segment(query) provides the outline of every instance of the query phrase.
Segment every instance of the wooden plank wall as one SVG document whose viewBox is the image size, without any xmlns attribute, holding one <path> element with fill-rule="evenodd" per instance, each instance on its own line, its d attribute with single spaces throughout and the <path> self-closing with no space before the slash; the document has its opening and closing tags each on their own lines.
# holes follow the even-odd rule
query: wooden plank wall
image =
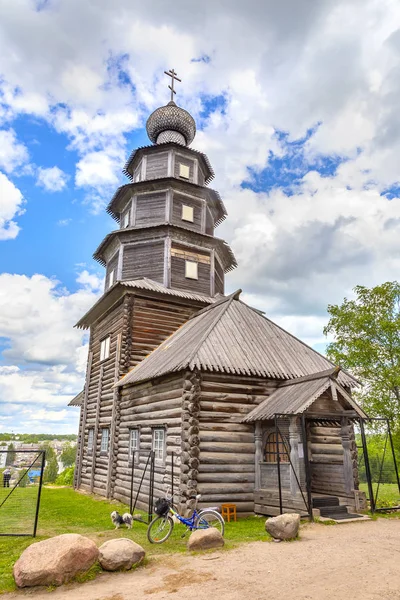
<svg viewBox="0 0 400 600">
<path fill-rule="evenodd" d="M 81 488 L 100 494 L 105 496 L 109 461 L 109 455 L 104 455 L 100 453 L 101 435 L 102 426 L 110 426 L 111 422 L 113 399 L 113 388 L 115 377 L 115 368 L 118 334 L 122 331 L 123 317 L 123 307 L 121 303 L 104 317 L 101 323 L 92 327 L 91 332 L 90 348 L 93 354 L 89 380 L 87 410 L 85 431 L 82 437 L 84 443 L 81 476 Z M 100 342 L 107 335 L 111 335 L 110 346 L 110 357 L 100 363 Z M 95 430 L 94 448 L 93 452 L 88 452 L 87 447 L 89 427 Z"/>
<path fill-rule="evenodd" d="M 255 447 L 254 424 L 244 424 L 240 422 L 246 415 L 276 388 L 276 382 L 247 377 L 237 377 L 213 373 L 203 373 L 201 381 L 201 393 L 199 425 L 200 449 L 198 482 L 197 489 L 202 495 L 201 506 L 216 505 L 226 502 L 236 503 L 238 512 L 252 513 L 254 509 L 255 464 Z"/>
<path fill-rule="evenodd" d="M 166 222 L 165 221 L 166 191 L 154 193 L 138 195 L 136 198 L 135 226 L 149 226 Z"/>
<path fill-rule="evenodd" d="M 141 277 L 147 277 L 163 284 L 164 274 L 164 241 L 155 241 L 150 243 L 140 244 L 125 245 L 123 254 L 122 277 L 123 280 Z"/>
<path fill-rule="evenodd" d="M 140 449 L 139 456 L 135 458 L 135 468 L 134 491 L 137 491 L 140 479 L 144 471 L 148 453 L 152 448 L 152 432 L 154 427 L 164 427 L 166 438 L 166 459 L 164 463 L 155 462 L 155 474 L 154 497 L 163 496 L 171 480 L 171 461 L 172 451 L 179 457 L 181 450 L 182 403 L 182 375 L 174 375 L 157 382 L 145 383 L 123 389 L 120 400 L 121 414 L 118 439 L 118 457 L 113 497 L 129 505 L 132 467 L 128 460 L 129 438 L 129 430 L 134 427 L 139 429 L 140 441 Z M 149 468 L 145 475 L 139 498 L 138 508 L 147 509 L 149 489 Z M 175 475 L 179 478 L 179 470 L 177 466 Z"/>
<path fill-rule="evenodd" d="M 109 286 L 109 275 L 112 270 L 114 270 L 114 284 L 117 279 L 117 270 L 118 264 L 119 252 L 118 252 L 108 261 L 106 270 L 105 287 L 106 290 Z"/>
<path fill-rule="evenodd" d="M 181 153 L 175 153 L 175 160 L 174 175 L 176 178 L 180 178 L 180 163 L 189 167 L 189 177 L 188 181 L 192 183 L 196 183 L 194 180 L 194 160 L 189 158 L 184 157 Z"/>
<path fill-rule="evenodd" d="M 125 365 L 127 371 L 131 369 L 175 331 L 185 322 L 189 319 L 192 314 L 198 311 L 201 307 L 195 305 L 191 306 L 180 304 L 176 304 L 168 300 L 160 300 L 141 297 L 135 297 L 133 312 L 133 317 L 131 323 L 131 343 L 129 351 L 129 364 Z"/>
<path fill-rule="evenodd" d="M 206 218 L 205 233 L 209 235 L 214 235 L 214 219 L 211 212 L 209 208 L 206 208 Z"/>
<path fill-rule="evenodd" d="M 224 294 L 224 272 L 222 267 L 217 258 L 215 261 L 215 293 L 218 294 L 216 293 Z"/>
<path fill-rule="evenodd" d="M 168 152 L 163 152 L 161 153 L 147 154 L 146 167 L 146 179 L 149 180 L 159 178 L 167 177 L 168 173 Z"/>
</svg>

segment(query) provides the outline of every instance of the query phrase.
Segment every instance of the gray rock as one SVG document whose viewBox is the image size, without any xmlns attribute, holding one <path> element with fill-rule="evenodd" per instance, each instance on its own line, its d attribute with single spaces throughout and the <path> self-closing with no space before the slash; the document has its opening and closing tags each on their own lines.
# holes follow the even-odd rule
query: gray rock
<svg viewBox="0 0 400 600">
<path fill-rule="evenodd" d="M 31 544 L 22 554 L 15 564 L 13 571 L 15 582 L 18 587 L 29 587 L 43 585 L 60 585 L 70 580 L 79 573 L 87 571 L 98 559 L 98 549 L 95 543 L 89 539 L 79 534 L 63 534 L 46 540 Z"/>
<path fill-rule="evenodd" d="M 140 563 L 143 559 L 145 555 L 144 549 L 138 544 L 127 538 L 118 538 L 107 541 L 99 547 L 99 562 L 103 569 L 108 571 L 127 570 Z"/>
<path fill-rule="evenodd" d="M 274 539 L 285 540 L 296 538 L 298 534 L 300 523 L 300 514 L 283 514 L 278 516 L 267 519 L 265 523 L 265 529 Z"/>
<path fill-rule="evenodd" d="M 208 528 L 210 529 L 201 530 L 197 530 L 192 533 L 189 538 L 187 546 L 188 550 L 193 551 L 204 550 L 208 549 L 217 548 L 224 546 L 224 540 L 219 530 L 213 527 Z"/>
</svg>

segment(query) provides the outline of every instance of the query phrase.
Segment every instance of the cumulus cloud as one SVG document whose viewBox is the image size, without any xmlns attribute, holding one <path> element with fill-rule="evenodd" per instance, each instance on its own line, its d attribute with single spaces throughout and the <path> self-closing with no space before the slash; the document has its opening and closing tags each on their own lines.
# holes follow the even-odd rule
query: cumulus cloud
<svg viewBox="0 0 400 600">
<path fill-rule="evenodd" d="M 76 411 L 65 410 L 68 402 L 83 387 L 88 347 L 86 333 L 73 328 L 76 322 L 99 297 L 99 280 L 85 272 L 78 276 L 79 289 L 70 293 L 57 282 L 42 275 L 27 276 L 3 273 L 0 277 L 0 336 L 3 340 L 5 347 L 2 353 L 4 364 L 0 368 L 0 397 L 5 399 L 0 408 L 0 417 L 9 428 L 31 431 L 44 431 L 58 423 L 62 430 L 76 432 Z M 9 414 L 13 414 L 13 422 L 7 420 Z"/>
<path fill-rule="evenodd" d="M 18 234 L 20 229 L 14 217 L 16 217 L 24 212 L 23 206 L 24 200 L 22 194 L 18 188 L 8 179 L 6 175 L 0 172 L 0 240 L 14 239 Z"/>
<path fill-rule="evenodd" d="M 68 177 L 59 167 L 55 166 L 50 168 L 43 168 L 39 167 L 37 173 L 37 185 L 41 187 L 50 192 L 56 192 L 61 191 L 65 188 L 67 183 Z"/>
<path fill-rule="evenodd" d="M 4 170 L 6 173 L 10 173 L 28 161 L 28 152 L 26 147 L 18 141 L 14 130 L 10 129 L 8 130 L 0 130 L 0 168 Z"/>
</svg>

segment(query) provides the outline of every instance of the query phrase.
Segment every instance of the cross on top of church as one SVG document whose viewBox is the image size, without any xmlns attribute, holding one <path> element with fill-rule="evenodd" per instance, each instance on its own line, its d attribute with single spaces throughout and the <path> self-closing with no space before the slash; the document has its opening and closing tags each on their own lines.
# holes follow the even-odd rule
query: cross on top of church
<svg viewBox="0 0 400 600">
<path fill-rule="evenodd" d="M 176 92 L 174 88 L 174 82 L 175 80 L 179 82 L 182 80 L 177 77 L 177 73 L 173 70 L 175 69 L 171 69 L 168 71 L 164 71 L 164 72 L 167 76 L 171 77 L 171 83 L 172 84 L 167 87 L 171 90 L 171 101 L 175 100 L 174 99 L 174 94 L 176 94 Z"/>
</svg>

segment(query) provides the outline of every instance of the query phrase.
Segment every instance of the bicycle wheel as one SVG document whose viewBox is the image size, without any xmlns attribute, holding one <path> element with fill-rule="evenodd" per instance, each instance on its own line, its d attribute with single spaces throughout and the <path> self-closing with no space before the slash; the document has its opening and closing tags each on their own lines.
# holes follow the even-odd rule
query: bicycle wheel
<svg viewBox="0 0 400 600">
<path fill-rule="evenodd" d="M 207 529 L 211 527 L 217 528 L 220 532 L 223 537 L 224 533 L 224 529 L 225 523 L 223 518 L 217 511 L 204 509 L 199 514 L 194 526 L 198 529 Z"/>
<path fill-rule="evenodd" d="M 148 527 L 147 533 L 147 537 L 150 543 L 155 543 L 160 544 L 164 542 L 168 539 L 172 532 L 174 525 L 172 518 L 168 515 L 164 516 L 159 516 L 152 520 Z"/>
</svg>

